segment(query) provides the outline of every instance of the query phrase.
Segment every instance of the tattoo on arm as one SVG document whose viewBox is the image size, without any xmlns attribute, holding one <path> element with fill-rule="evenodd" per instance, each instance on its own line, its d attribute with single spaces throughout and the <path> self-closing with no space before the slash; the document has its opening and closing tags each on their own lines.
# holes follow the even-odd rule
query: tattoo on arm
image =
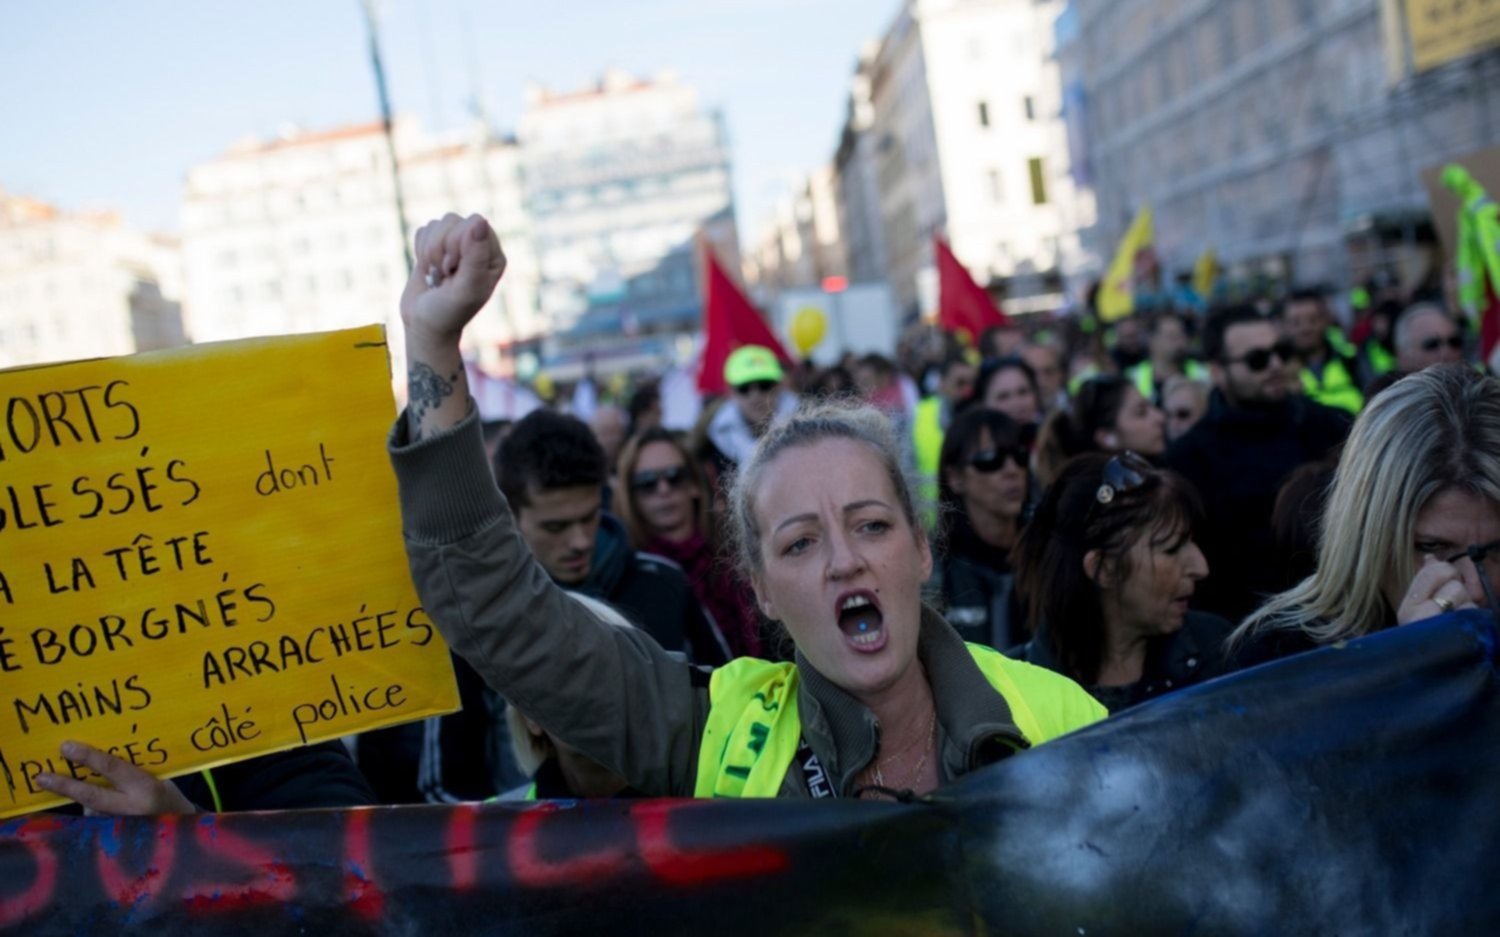
<svg viewBox="0 0 1500 937">
<path fill-rule="evenodd" d="M 408 378 L 408 429 L 410 441 L 417 442 L 423 437 L 422 422 L 424 417 L 438 408 L 445 399 L 453 395 L 457 374 L 452 375 L 446 379 L 425 363 L 414 362 L 409 365 Z"/>
</svg>

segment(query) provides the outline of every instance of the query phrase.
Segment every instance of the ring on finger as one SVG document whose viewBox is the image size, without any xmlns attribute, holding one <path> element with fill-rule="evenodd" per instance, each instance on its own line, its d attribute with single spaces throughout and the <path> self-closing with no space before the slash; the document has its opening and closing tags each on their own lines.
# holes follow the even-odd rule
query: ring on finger
<svg viewBox="0 0 1500 937">
<path fill-rule="evenodd" d="M 1445 613 L 1451 612 L 1455 606 L 1452 600 L 1446 598 L 1440 595 L 1433 597 L 1432 602 L 1439 607 L 1440 610 Z"/>
</svg>

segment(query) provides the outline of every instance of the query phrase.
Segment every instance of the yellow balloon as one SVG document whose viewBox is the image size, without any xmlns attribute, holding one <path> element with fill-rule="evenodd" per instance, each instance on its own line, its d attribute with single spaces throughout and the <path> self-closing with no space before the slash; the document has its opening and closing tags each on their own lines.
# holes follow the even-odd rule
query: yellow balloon
<svg viewBox="0 0 1500 937">
<path fill-rule="evenodd" d="M 795 314 L 790 324 L 789 334 L 792 341 L 801 356 L 806 357 L 824 338 L 827 327 L 827 317 L 820 308 L 809 306 L 801 309 Z"/>
</svg>

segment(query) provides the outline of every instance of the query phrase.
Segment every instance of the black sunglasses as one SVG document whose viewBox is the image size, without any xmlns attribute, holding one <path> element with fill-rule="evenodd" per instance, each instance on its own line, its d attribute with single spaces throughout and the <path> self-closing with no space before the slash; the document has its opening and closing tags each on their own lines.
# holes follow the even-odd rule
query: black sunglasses
<svg viewBox="0 0 1500 937">
<path fill-rule="evenodd" d="M 1263 348 L 1255 349 L 1238 358 L 1226 358 L 1225 362 L 1229 364 L 1241 363 L 1245 365 L 1248 370 L 1258 373 L 1268 369 L 1273 356 L 1283 362 L 1292 361 L 1296 356 L 1296 349 L 1291 341 L 1283 339 L 1269 348 Z"/>
<path fill-rule="evenodd" d="M 1454 335 L 1445 339 L 1440 337 L 1432 337 L 1421 343 L 1420 348 L 1426 352 L 1436 352 L 1445 345 L 1450 349 L 1456 351 L 1462 351 L 1465 344 L 1462 335 Z"/>
<path fill-rule="evenodd" d="M 1106 464 L 1102 475 L 1101 484 L 1097 490 L 1095 499 L 1098 505 L 1108 505 L 1114 502 L 1119 496 L 1141 488 L 1153 477 L 1154 471 L 1149 463 L 1135 453 L 1127 451 L 1110 459 Z"/>
<path fill-rule="evenodd" d="M 771 392 L 778 386 L 778 382 L 769 380 L 761 380 L 744 383 L 735 387 L 736 393 L 740 395 L 748 395 L 753 392 L 757 392 L 767 394 Z"/>
<path fill-rule="evenodd" d="M 631 478 L 630 484 L 633 491 L 640 493 L 646 493 L 656 490 L 661 482 L 666 482 L 668 489 L 674 489 L 685 483 L 688 479 L 688 473 L 686 468 L 682 466 L 675 466 L 670 468 L 637 472 Z"/>
<path fill-rule="evenodd" d="M 977 471 L 986 474 L 991 474 L 1002 469 L 1007 461 L 1014 461 L 1018 468 L 1025 470 L 1029 463 L 1029 452 L 1024 446 L 982 450 L 970 457 L 967 465 Z"/>
</svg>

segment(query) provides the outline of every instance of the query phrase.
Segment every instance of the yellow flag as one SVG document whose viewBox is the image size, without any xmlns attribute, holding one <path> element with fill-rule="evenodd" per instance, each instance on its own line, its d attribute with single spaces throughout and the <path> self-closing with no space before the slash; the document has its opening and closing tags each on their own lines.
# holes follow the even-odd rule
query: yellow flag
<svg viewBox="0 0 1500 937">
<path fill-rule="evenodd" d="M 1122 239 L 1098 295 L 1099 318 L 1106 323 L 1117 321 L 1130 315 L 1134 310 L 1134 278 L 1136 259 L 1139 253 L 1154 244 L 1153 216 L 1149 206 L 1143 206 Z"/>
<path fill-rule="evenodd" d="M 1193 288 L 1198 297 L 1206 302 L 1211 299 L 1216 283 L 1219 271 L 1216 253 L 1212 248 L 1207 248 L 1196 262 L 1193 275 Z"/>
</svg>

